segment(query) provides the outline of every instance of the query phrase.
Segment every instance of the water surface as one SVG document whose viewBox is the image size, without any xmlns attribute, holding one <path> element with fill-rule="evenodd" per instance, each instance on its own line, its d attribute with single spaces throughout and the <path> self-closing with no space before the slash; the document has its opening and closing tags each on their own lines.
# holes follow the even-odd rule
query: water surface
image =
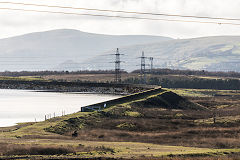
<svg viewBox="0 0 240 160">
<path fill-rule="evenodd" d="M 25 90 L 1 89 L 0 90 L 0 127 L 9 126 L 13 125 L 20 122 L 27 122 L 40 121 L 44 120 L 46 114 L 47 115 L 52 117 L 55 116 L 60 116 L 64 113 L 66 114 L 73 113 L 79 111 L 81 107 L 87 105 L 105 101 L 119 97 L 120 96 L 114 95 L 100 94 L 66 93 L 44 92 L 40 92 Z"/>
</svg>

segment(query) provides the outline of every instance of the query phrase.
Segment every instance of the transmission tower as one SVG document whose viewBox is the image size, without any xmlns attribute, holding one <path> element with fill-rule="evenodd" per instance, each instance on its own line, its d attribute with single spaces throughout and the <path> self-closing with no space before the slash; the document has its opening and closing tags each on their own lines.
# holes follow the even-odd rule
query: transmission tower
<svg viewBox="0 0 240 160">
<path fill-rule="evenodd" d="M 119 53 L 119 49 L 117 48 L 115 55 L 116 56 L 115 61 L 115 83 L 121 83 L 121 72 L 120 63 L 123 61 L 120 61 L 120 55 L 124 55 Z"/>
<path fill-rule="evenodd" d="M 150 63 L 150 73 L 152 73 L 153 69 L 153 57 L 149 57 Z"/>
<path fill-rule="evenodd" d="M 144 51 L 142 51 L 142 56 L 140 57 L 141 59 L 141 79 L 143 84 L 146 84 L 146 68 L 145 59 L 148 58 L 144 56 Z"/>
</svg>

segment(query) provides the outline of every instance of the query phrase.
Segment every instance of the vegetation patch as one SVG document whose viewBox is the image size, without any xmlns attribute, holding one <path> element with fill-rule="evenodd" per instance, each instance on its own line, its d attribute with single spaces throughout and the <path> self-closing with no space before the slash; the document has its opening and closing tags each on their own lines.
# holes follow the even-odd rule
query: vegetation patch
<svg viewBox="0 0 240 160">
<path fill-rule="evenodd" d="M 66 120 L 61 121 L 61 122 L 54 126 L 51 126 L 47 128 L 45 128 L 46 131 L 55 133 L 59 134 L 63 134 L 70 131 L 74 130 L 78 129 L 76 130 L 82 129 L 85 125 L 85 121 L 83 117 L 77 117 L 75 118 L 70 118 Z"/>
<path fill-rule="evenodd" d="M 135 125 L 131 123 L 125 122 L 123 123 L 122 123 L 116 126 L 117 128 L 126 129 L 131 129 L 135 128 Z"/>
<path fill-rule="evenodd" d="M 205 110 L 206 108 L 198 104 L 193 103 L 182 97 L 173 92 L 169 91 L 164 91 L 166 92 L 163 92 L 154 96 L 147 97 L 146 99 L 141 100 L 132 102 L 136 104 L 133 106 L 151 107 L 156 107 L 170 109 L 180 109 L 197 110 Z"/>
<path fill-rule="evenodd" d="M 176 118 L 180 118 L 184 116 L 182 113 L 179 113 L 175 114 L 175 116 Z"/>
<path fill-rule="evenodd" d="M 0 76 L 0 80 L 7 80 L 22 81 L 48 81 L 43 79 L 43 78 L 31 76 L 26 76 L 16 77 L 12 77 Z"/>
<path fill-rule="evenodd" d="M 138 112 L 131 111 L 127 111 L 123 114 L 125 114 L 125 116 L 136 117 L 140 117 L 142 115 Z"/>
<path fill-rule="evenodd" d="M 11 155 L 65 155 L 71 153 L 75 153 L 75 149 L 72 147 L 68 147 L 50 146 L 33 145 L 15 144 L 5 144 L 5 146 L 0 146 L 2 147 L 0 150 L 0 155 L 8 156 Z"/>
</svg>

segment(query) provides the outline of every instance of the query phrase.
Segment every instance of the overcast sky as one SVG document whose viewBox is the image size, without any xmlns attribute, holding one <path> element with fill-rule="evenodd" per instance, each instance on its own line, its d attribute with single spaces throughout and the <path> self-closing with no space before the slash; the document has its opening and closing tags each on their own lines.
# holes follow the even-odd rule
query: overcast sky
<svg viewBox="0 0 240 160">
<path fill-rule="evenodd" d="M 114 35 L 128 34 L 155 35 L 166 36 L 174 38 L 187 38 L 207 36 L 226 35 L 240 35 L 240 26 L 227 25 L 207 24 L 193 23 L 173 22 L 159 21 L 127 19 L 108 18 L 57 14 L 41 13 L 2 10 L 0 9 L 0 38 L 4 38 L 27 33 L 65 28 L 70 29 L 75 29 L 87 32 L 106 34 L 116 34 Z M 203 16 L 219 17 L 240 18 L 240 0 L 33 0 L 0 0 L 0 2 L 6 1 L 54 5 L 58 5 L 76 7 L 96 8 L 101 9 L 124 10 L 130 11 L 149 12 L 190 15 Z M 95 12 L 76 10 L 47 8 L 43 7 L 36 7 L 0 4 L 0 8 L 9 7 L 12 8 L 35 9 L 39 10 L 62 11 L 66 12 L 89 13 L 98 13 Z M 173 19 L 173 18 L 160 16 L 154 18 L 164 18 Z M 122 14 L 110 13 L 108 14 L 127 16 Z M 234 23 L 240 23 L 240 21 L 231 21 Z M 180 20 L 184 18 L 176 18 Z M 183 19 L 186 20 L 193 20 L 191 19 Z M 204 21 L 211 21 L 209 20 L 201 20 Z"/>
</svg>

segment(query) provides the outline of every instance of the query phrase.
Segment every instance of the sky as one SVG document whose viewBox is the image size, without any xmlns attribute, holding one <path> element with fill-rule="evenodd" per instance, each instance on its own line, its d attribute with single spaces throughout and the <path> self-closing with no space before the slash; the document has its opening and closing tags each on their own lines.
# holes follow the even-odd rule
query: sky
<svg viewBox="0 0 240 160">
<path fill-rule="evenodd" d="M 228 25 L 193 23 L 159 21 L 148 20 L 126 19 L 98 17 L 59 14 L 41 13 L 31 12 L 15 11 L 0 9 L 0 38 L 5 38 L 28 33 L 58 29 L 75 29 L 87 32 L 103 34 L 122 35 L 154 35 L 165 36 L 175 38 L 190 38 L 210 36 L 231 35 L 240 35 L 240 25 Z M 188 15 L 199 16 L 224 17 L 231 18 L 240 18 L 240 13 L 239 9 L 240 5 L 240 0 L 33 0 L 0 0 L 0 2 L 14 2 L 29 3 L 49 5 L 54 5 L 76 7 L 104 9 L 119 10 L 145 12 Z M 93 11 L 88 11 L 68 9 L 61 9 L 29 6 L 6 4 L 0 3 L 0 8 L 9 8 L 39 10 L 45 10 L 59 12 L 89 13 L 94 14 L 102 14 L 124 16 L 129 16 L 128 14 L 112 13 L 104 13 Z M 189 20 L 199 20 L 199 19 L 167 17 L 161 16 L 155 16 L 154 18 Z M 225 22 L 240 23 L 240 21 L 223 21 Z M 214 21 L 212 20 L 200 19 L 200 21 Z M 141 15 L 141 17 L 149 17 L 145 15 Z"/>
</svg>

